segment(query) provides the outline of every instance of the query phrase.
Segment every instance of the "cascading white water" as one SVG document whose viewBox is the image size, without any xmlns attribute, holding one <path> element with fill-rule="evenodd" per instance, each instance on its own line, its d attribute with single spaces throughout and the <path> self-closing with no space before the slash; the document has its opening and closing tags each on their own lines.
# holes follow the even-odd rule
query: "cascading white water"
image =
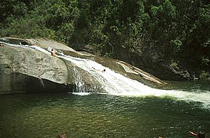
<svg viewBox="0 0 210 138">
<path fill-rule="evenodd" d="M 206 106 L 210 106 L 210 92 L 208 91 L 198 93 L 192 92 L 183 91 L 171 90 L 163 90 L 149 87 L 135 80 L 133 80 L 113 71 L 108 68 L 101 65 L 91 60 L 72 57 L 70 56 L 63 56 L 61 57 L 72 62 L 81 68 L 92 74 L 102 85 L 108 94 L 114 95 L 125 96 L 145 96 L 170 97 L 176 98 L 178 100 L 192 101 L 197 102 L 201 102 Z M 99 69 L 106 69 L 106 71 L 104 72 L 98 71 L 91 68 L 93 67 Z"/>
<path fill-rule="evenodd" d="M 178 100 L 183 100 L 188 101 L 199 102 L 201 103 L 208 108 L 210 108 L 210 93 L 209 91 L 197 92 L 179 91 L 175 90 L 164 90 L 152 88 L 141 83 L 135 80 L 133 80 L 113 71 L 113 70 L 110 69 L 99 64 L 94 61 L 87 59 L 77 58 L 69 56 L 63 55 L 59 55 L 58 57 L 69 61 L 73 63 L 77 66 L 88 72 L 94 76 L 102 85 L 103 89 L 107 92 L 107 94 L 113 95 L 126 96 L 149 96 L 166 97 L 164 96 L 175 98 Z M 31 46 L 31 48 L 38 50 L 47 54 L 50 54 L 50 52 L 46 50 L 36 46 Z M 104 72 L 99 71 L 96 69 L 106 69 L 106 71 Z M 10 44 L 10 46 L 20 46 L 18 45 L 14 45 Z M 92 68 L 94 67 L 95 69 Z"/>
</svg>

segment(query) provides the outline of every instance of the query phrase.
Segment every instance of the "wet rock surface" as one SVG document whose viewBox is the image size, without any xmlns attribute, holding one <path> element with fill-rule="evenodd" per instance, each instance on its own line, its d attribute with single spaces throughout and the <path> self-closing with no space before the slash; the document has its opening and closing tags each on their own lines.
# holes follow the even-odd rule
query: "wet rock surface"
<svg viewBox="0 0 210 138">
<path fill-rule="evenodd" d="M 151 84 L 154 86 L 158 86 L 166 84 L 157 78 L 129 64 L 117 60 L 98 57 L 91 54 L 87 53 L 78 52 L 68 47 L 63 44 L 50 40 L 40 39 L 28 39 L 24 40 L 22 39 L 8 38 L 6 39 L 2 39 L 6 42 L 11 42 L 16 45 L 24 45 L 22 46 L 8 46 L 4 43 L 0 48 L 0 94 L 18 93 L 37 92 L 61 92 L 84 91 L 103 91 L 101 84 L 89 73 L 73 64 L 71 62 L 61 58 L 51 56 L 50 53 L 44 53 L 35 49 L 30 48 L 31 45 L 35 45 L 45 49 L 49 47 L 53 48 L 65 54 L 70 55 L 76 57 L 88 58 L 94 60 L 99 63 L 117 72 L 122 74 L 127 77 L 140 81 L 147 84 Z M 79 86 L 82 85 L 82 87 Z"/>
</svg>

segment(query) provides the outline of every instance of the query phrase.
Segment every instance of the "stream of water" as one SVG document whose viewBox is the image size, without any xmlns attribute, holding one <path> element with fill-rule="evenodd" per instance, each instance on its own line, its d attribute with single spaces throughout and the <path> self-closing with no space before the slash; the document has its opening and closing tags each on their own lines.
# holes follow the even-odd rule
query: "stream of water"
<svg viewBox="0 0 210 138">
<path fill-rule="evenodd" d="M 113 71 L 113 70 L 110 69 L 94 61 L 87 59 L 78 58 L 70 56 L 62 55 L 56 57 L 62 58 L 71 62 L 77 66 L 88 72 L 98 80 L 107 93 L 105 93 L 110 95 L 127 96 L 136 96 L 140 97 L 145 96 L 169 97 L 179 100 L 198 102 L 202 103 L 203 107 L 210 108 L 210 94 L 209 89 L 203 90 L 199 89 L 191 90 L 193 91 L 181 90 L 163 90 L 149 87 L 135 80 L 133 80 Z M 50 52 L 39 47 L 33 46 L 33 48 L 38 50 L 47 54 L 50 54 Z M 85 93 L 82 91 L 80 92 L 74 94 L 77 94 L 82 95 Z M 104 72 L 98 71 L 103 69 L 107 70 Z"/>
<path fill-rule="evenodd" d="M 68 138 L 97 138 L 101 137 L 108 138 L 157 138 L 161 136 L 164 138 L 190 138 L 189 131 L 197 132 L 201 131 L 205 133 L 207 138 L 210 137 L 210 90 L 209 85 L 204 83 L 190 82 L 179 83 L 177 82 L 170 82 L 171 85 L 165 90 L 157 89 L 149 87 L 137 81 L 132 80 L 105 67 L 91 60 L 72 57 L 70 56 L 62 55 L 58 57 L 70 61 L 79 67 L 93 75 L 103 85 L 103 89 L 107 92 L 97 94 L 83 91 L 58 94 L 52 93 L 46 94 L 24 94 L 0 95 L 0 138 L 19 138 L 23 137 L 38 138 L 52 138 L 61 133 L 65 133 Z M 49 52 L 33 45 L 31 48 L 50 54 Z M 92 68 L 101 69 L 106 69 L 105 73 Z M 11 45 L 12 46 L 21 46 L 19 45 Z"/>
</svg>

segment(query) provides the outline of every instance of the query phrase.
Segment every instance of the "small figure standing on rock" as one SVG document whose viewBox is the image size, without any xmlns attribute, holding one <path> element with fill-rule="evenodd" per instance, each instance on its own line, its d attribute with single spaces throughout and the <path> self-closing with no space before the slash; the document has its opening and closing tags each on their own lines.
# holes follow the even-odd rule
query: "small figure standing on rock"
<svg viewBox="0 0 210 138">
<path fill-rule="evenodd" d="M 56 57 L 56 53 L 53 48 L 51 51 L 51 56 L 52 56 Z"/>
</svg>

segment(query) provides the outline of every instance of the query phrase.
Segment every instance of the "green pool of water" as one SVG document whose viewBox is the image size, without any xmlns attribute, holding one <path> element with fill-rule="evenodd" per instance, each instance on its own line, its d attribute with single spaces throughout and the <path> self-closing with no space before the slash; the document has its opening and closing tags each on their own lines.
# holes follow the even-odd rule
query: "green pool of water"
<svg viewBox="0 0 210 138">
<path fill-rule="evenodd" d="M 51 93 L 47 94 L 24 94 L 4 95 L 0 95 L 0 138 L 56 138 L 57 135 L 64 132 L 68 138 L 146 138 L 157 138 L 161 136 L 164 138 L 189 138 L 190 136 L 188 132 L 189 130 L 197 132 L 202 131 L 208 136 L 210 136 L 210 113 L 209 109 L 202 108 L 202 107 L 199 103 L 180 101 L 175 101 L 174 99 L 153 97 L 123 97 L 98 94 L 92 94 L 84 96 L 69 94 L 60 94 Z"/>
</svg>

